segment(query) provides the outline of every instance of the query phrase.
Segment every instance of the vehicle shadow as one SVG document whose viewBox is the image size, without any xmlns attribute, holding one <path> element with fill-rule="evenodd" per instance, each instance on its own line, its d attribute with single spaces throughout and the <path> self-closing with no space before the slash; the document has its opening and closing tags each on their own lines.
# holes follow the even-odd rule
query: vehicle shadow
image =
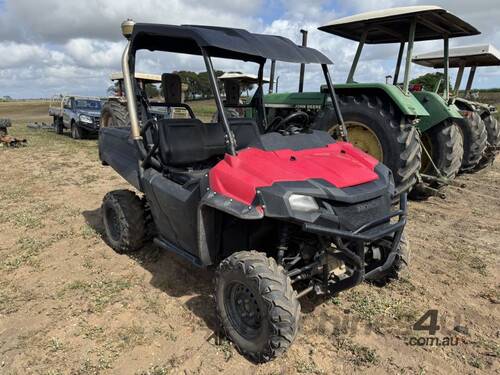
<svg viewBox="0 0 500 375">
<path fill-rule="evenodd" d="M 150 284 L 170 296 L 176 298 L 183 298 L 185 307 L 189 309 L 195 315 L 203 320 L 209 329 L 215 332 L 219 332 L 215 310 L 215 303 L 212 295 L 213 291 L 212 285 L 213 273 L 213 269 L 199 268 L 175 254 L 169 252 L 159 248 L 151 242 L 147 242 L 142 249 L 134 253 L 124 255 L 128 256 L 132 259 L 139 265 L 151 273 L 151 277 Z M 98 208 L 90 211 L 85 211 L 82 213 L 88 225 L 92 228 L 100 235 L 104 242 L 106 242 L 105 232 L 102 219 L 101 210 L 102 209 Z M 116 256 L 122 255 L 117 253 Z"/>
</svg>

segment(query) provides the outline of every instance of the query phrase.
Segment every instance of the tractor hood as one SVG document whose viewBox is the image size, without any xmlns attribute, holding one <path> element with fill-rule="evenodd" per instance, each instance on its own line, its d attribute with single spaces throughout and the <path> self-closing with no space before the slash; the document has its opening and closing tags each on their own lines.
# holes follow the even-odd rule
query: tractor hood
<svg viewBox="0 0 500 375">
<path fill-rule="evenodd" d="M 235 156 L 228 155 L 210 171 L 209 176 L 210 190 L 225 197 L 250 207 L 254 201 L 258 190 L 280 183 L 315 182 L 319 182 L 327 188 L 344 189 L 370 183 L 379 179 L 379 174 L 375 171 L 378 161 L 347 143 L 343 142 L 336 142 L 323 147 L 295 151 L 288 149 L 272 151 L 266 151 L 255 148 L 249 148 L 242 150 Z M 318 187 L 313 190 L 311 195 L 321 195 L 322 189 Z"/>
</svg>

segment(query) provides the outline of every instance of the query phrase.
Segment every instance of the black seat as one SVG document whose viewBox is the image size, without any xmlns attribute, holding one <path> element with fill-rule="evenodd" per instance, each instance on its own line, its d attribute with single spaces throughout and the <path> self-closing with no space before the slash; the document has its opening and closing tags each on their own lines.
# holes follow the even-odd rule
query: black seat
<svg viewBox="0 0 500 375">
<path fill-rule="evenodd" d="M 159 122 L 159 141 L 160 159 L 166 165 L 177 167 L 191 167 L 198 163 L 207 162 L 217 157 L 221 157 L 226 153 L 225 136 L 221 123 L 211 123 L 205 124 L 197 119 L 164 119 Z M 255 147 L 262 148 L 262 145 L 255 121 L 248 119 L 230 119 L 230 126 L 235 136 L 238 150 L 247 147 Z"/>
</svg>

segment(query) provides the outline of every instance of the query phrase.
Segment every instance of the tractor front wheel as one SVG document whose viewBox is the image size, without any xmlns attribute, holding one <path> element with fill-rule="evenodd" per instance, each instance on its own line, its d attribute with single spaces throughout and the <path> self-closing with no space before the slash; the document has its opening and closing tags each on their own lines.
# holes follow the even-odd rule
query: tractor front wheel
<svg viewBox="0 0 500 375">
<path fill-rule="evenodd" d="M 217 314 L 221 324 L 227 336 L 241 353 L 249 357 L 255 362 L 266 362 L 285 352 L 295 339 L 298 329 L 300 314 L 300 306 L 296 293 L 292 287 L 291 281 L 283 267 L 278 265 L 273 258 L 268 258 L 266 254 L 254 251 L 241 251 L 233 254 L 221 262 L 216 272 L 215 287 L 215 294 Z"/>
<path fill-rule="evenodd" d="M 408 119 L 397 110 L 389 99 L 373 95 L 359 95 L 353 96 L 339 95 L 339 101 L 340 107 L 348 133 L 348 141 L 385 164 L 393 173 L 396 189 L 396 194 L 409 191 L 417 181 L 417 176 L 421 163 L 421 148 L 418 132 Z M 335 132 L 337 125 L 327 130 L 331 133 Z"/>
<path fill-rule="evenodd" d="M 463 119 L 459 121 L 460 129 L 463 136 L 463 142 L 464 152 L 460 172 L 472 172 L 482 157 L 487 145 L 487 133 L 485 125 L 480 116 L 476 112 L 472 112 L 467 112 Z"/>
<path fill-rule="evenodd" d="M 462 163 L 464 149 L 462 135 L 458 125 L 452 122 L 444 122 L 433 127 L 421 134 L 423 151 L 422 152 L 422 166 L 420 171 L 423 174 L 450 179 L 453 179 L 459 171 Z M 439 187 L 440 183 L 435 183 L 436 187 Z"/>
</svg>

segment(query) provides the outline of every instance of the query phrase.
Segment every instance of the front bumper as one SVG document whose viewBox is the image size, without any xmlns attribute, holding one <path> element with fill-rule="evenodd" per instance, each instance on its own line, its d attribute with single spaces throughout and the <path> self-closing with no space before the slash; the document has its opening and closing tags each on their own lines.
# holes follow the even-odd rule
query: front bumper
<svg viewBox="0 0 500 375">
<path fill-rule="evenodd" d="M 407 195 L 404 193 L 400 195 L 400 204 L 399 209 L 385 216 L 364 224 L 353 230 L 345 230 L 322 226 L 309 223 L 305 223 L 301 226 L 304 231 L 324 236 L 338 237 L 342 239 L 353 240 L 359 244 L 358 251 L 354 252 L 346 248 L 343 249 L 344 251 L 345 260 L 355 265 L 355 270 L 352 276 L 335 285 L 331 291 L 333 293 L 350 288 L 360 283 L 364 280 L 375 280 L 384 276 L 394 263 L 399 253 L 399 246 L 402 234 L 407 221 Z M 392 246 L 383 264 L 365 273 L 364 243 L 381 239 L 392 234 Z M 397 218 L 397 222 L 391 223 L 391 219 Z"/>
<path fill-rule="evenodd" d="M 100 126 L 99 122 L 97 121 L 92 122 L 94 123 L 90 123 L 79 121 L 78 122 L 78 126 L 83 129 L 84 129 L 88 132 L 97 134 L 99 132 Z"/>
</svg>

